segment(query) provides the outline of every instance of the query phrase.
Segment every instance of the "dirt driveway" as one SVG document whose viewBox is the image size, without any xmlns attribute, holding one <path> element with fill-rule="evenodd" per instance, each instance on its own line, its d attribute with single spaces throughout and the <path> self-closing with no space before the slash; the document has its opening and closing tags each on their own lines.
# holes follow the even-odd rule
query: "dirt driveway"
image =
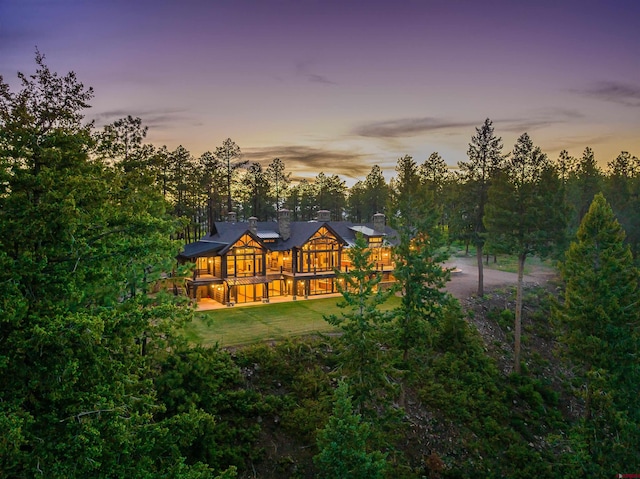
<svg viewBox="0 0 640 479">
<path fill-rule="evenodd" d="M 451 282 L 450 280 L 445 289 L 460 300 L 468 298 L 477 293 L 478 281 L 478 276 L 477 261 L 475 256 L 463 257 L 453 257 L 444 263 L 445 267 L 454 269 L 451 275 Z M 485 265 L 484 272 L 484 291 L 488 292 L 494 289 L 517 284 L 517 274 L 488 268 Z M 529 275 L 525 275 L 524 282 L 528 284 L 544 284 L 555 276 L 554 271 L 544 268 L 534 268 Z"/>
</svg>

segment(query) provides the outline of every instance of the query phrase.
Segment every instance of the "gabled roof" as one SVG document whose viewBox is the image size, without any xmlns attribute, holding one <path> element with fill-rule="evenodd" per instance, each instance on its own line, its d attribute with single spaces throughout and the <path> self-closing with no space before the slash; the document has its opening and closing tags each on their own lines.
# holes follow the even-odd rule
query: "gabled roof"
<svg viewBox="0 0 640 479">
<path fill-rule="evenodd" d="M 218 252 L 226 246 L 224 243 L 207 240 L 202 239 L 202 240 L 192 243 L 186 244 L 182 252 L 177 256 L 184 258 L 195 258 L 203 256 L 210 256 L 214 253 Z"/>
<path fill-rule="evenodd" d="M 200 239 L 199 241 L 185 245 L 183 251 L 177 256 L 180 258 L 187 258 L 191 259 L 199 257 L 210 256 L 214 253 L 221 254 L 225 254 L 243 235 L 247 234 L 258 243 L 263 244 L 259 237 L 250 231 L 247 223 L 238 222 L 234 223 L 221 222 L 215 224 L 215 232 L 213 235 L 209 234 Z"/>
<path fill-rule="evenodd" d="M 339 222 L 328 222 L 333 228 L 344 240 L 349 246 L 353 246 L 355 243 L 357 234 L 359 233 L 363 234 L 366 238 L 375 237 L 380 237 L 384 238 L 384 244 L 388 246 L 396 246 L 399 242 L 399 238 L 397 232 L 390 227 L 385 225 L 384 230 L 375 230 L 373 223 L 361 224 L 357 224 L 346 221 Z"/>
<path fill-rule="evenodd" d="M 258 222 L 255 235 L 250 229 L 247 222 L 216 222 L 213 229 L 213 234 L 207 235 L 197 242 L 185 245 L 184 251 L 178 256 L 184 258 L 195 258 L 215 254 L 225 254 L 244 234 L 248 234 L 265 248 L 272 251 L 284 251 L 302 247 L 317 232 L 324 226 L 340 241 L 347 246 L 352 246 L 355 242 L 357 233 L 361 233 L 366 237 L 384 237 L 384 244 L 393 246 L 398 244 L 397 232 L 388 226 L 385 226 L 383 231 L 375 230 L 372 224 L 356 224 L 346 221 L 312 222 L 290 221 L 290 236 L 286 241 L 281 238 L 277 221 Z M 262 240 L 276 240 L 265 245 Z"/>
<path fill-rule="evenodd" d="M 285 241 L 279 241 L 274 244 L 270 244 L 269 248 L 275 251 L 285 251 L 294 248 L 301 248 L 304 244 L 308 242 L 311 237 L 323 227 L 326 227 L 341 243 L 346 243 L 340 234 L 332 226 L 329 222 L 303 222 L 299 221 L 290 223 L 290 237 Z M 260 223 L 258 223 L 258 228 L 260 228 Z"/>
<path fill-rule="evenodd" d="M 253 233 L 249 228 L 248 223 L 240 222 L 233 223 L 225 222 L 216 223 L 217 234 L 208 237 L 212 240 L 226 244 L 219 252 L 220 254 L 224 254 L 245 234 L 250 236 L 255 241 L 264 247 L 265 247 L 258 235 Z"/>
</svg>

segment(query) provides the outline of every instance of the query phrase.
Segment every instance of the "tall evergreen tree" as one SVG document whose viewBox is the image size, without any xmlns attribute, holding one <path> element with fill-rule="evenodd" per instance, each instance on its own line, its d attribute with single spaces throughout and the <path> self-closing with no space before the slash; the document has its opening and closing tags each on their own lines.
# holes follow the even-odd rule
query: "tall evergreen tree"
<svg viewBox="0 0 640 479">
<path fill-rule="evenodd" d="M 420 165 L 419 174 L 421 182 L 427 189 L 435 194 L 440 193 L 445 183 L 449 176 L 449 171 L 445 162 L 438 152 L 434 152 Z"/>
<path fill-rule="evenodd" d="M 389 196 L 389 188 L 382 173 L 381 169 L 378 165 L 374 165 L 371 170 L 367 175 L 364 181 L 364 202 L 363 209 L 360 221 L 369 222 L 376 213 L 385 213 Z"/>
<path fill-rule="evenodd" d="M 210 231 L 214 222 L 222 219 L 222 211 L 225 198 L 223 198 L 221 185 L 224 183 L 224 173 L 223 166 L 213 153 L 207 151 L 198 158 L 197 167 L 200 173 L 201 187 L 206 195 L 206 206 L 207 230 Z"/>
<path fill-rule="evenodd" d="M 481 127 L 476 129 L 476 134 L 472 137 L 467 153 L 469 161 L 457 163 L 464 178 L 464 202 L 468 205 L 466 209 L 469 213 L 469 218 L 473 226 L 473 237 L 472 242 L 476 247 L 478 274 L 478 296 L 484 295 L 483 267 L 483 250 L 485 242 L 485 230 L 484 222 L 485 208 L 488 196 L 488 190 L 493 176 L 499 170 L 503 158 L 502 151 L 503 145 L 500 137 L 496 137 L 492 121 L 487 118 Z"/>
<path fill-rule="evenodd" d="M 388 366 L 385 349 L 382 345 L 382 327 L 392 319 L 390 313 L 381 311 L 379 307 L 394 292 L 390 290 L 384 291 L 378 288 L 382 276 L 375 273 L 370 251 L 366 240 L 360 233 L 354 245 L 346 251 L 351 263 L 348 273 L 338 273 L 338 284 L 343 300 L 337 305 L 346 310 L 341 316 L 333 315 L 324 316 L 329 324 L 339 327 L 343 333 L 340 337 L 342 347 L 339 358 L 342 373 L 347 376 L 358 412 L 374 413 L 380 397 L 388 387 Z"/>
<path fill-rule="evenodd" d="M 168 353 L 173 327 L 189 317 L 189 312 L 164 294 L 149 299 L 150 286 L 172 267 L 177 245 L 168 239 L 176 224 L 167 216 L 161 192 L 144 184 L 133 185 L 121 170 L 94 156 L 91 127 L 81 121 L 93 92 L 78 82 L 73 72 L 63 77 L 49 70 L 41 54 L 36 55 L 37 70 L 33 76 L 19 74 L 22 89 L 14 94 L 0 78 L 0 221 L 0 356 L 0 377 L 12 379 L 0 382 L 0 422 L 5 440 L 0 441 L 0 469 L 5 477 L 210 477 L 213 471 L 203 465 L 188 466 L 172 433 L 181 430 L 194 431 L 213 420 L 211 415 L 184 414 L 165 421 L 154 419 L 162 405 L 156 402 L 152 381 L 155 358 Z M 184 445 L 193 442 L 194 434 L 183 435 Z"/>
<path fill-rule="evenodd" d="M 285 173 L 285 163 L 279 158 L 275 158 L 267 167 L 266 172 L 266 176 L 271 186 L 273 196 L 275 200 L 275 212 L 279 211 L 283 205 L 283 201 L 286 196 L 289 185 L 291 181 L 291 173 Z"/>
<path fill-rule="evenodd" d="M 259 163 L 251 163 L 242 178 L 242 183 L 244 187 L 245 196 L 243 202 L 246 206 L 243 210 L 243 215 L 247 218 L 253 216 L 260 220 L 265 221 L 274 214 L 273 207 L 273 202 L 269 192 L 269 183 L 264 171 Z"/>
<path fill-rule="evenodd" d="M 368 205 L 366 204 L 365 195 L 366 193 L 364 181 L 357 181 L 349 190 L 347 201 L 347 211 L 349 219 L 357 223 L 362 222 L 369 209 Z"/>
<path fill-rule="evenodd" d="M 401 220 L 393 222 L 400 235 L 400 243 L 394 250 L 395 267 L 394 274 L 399 286 L 401 297 L 401 304 L 394 313 L 397 319 L 398 345 L 403 354 L 403 362 L 407 362 L 410 350 L 428 342 L 430 323 L 438 320 L 446 295 L 442 290 L 449 278 L 449 273 L 441 264 L 446 258 L 446 253 L 438 250 L 444 244 L 442 232 L 436 227 L 439 216 L 436 211 L 432 211 L 412 224 Z"/>
<path fill-rule="evenodd" d="M 637 259 L 640 253 L 640 160 L 627 152 L 623 151 L 609 164 L 605 184 L 606 196 L 627 235 L 627 241 L 630 245 L 635 258 Z"/>
<path fill-rule="evenodd" d="M 579 227 L 576 239 L 570 246 L 560 269 L 565 282 L 564 301 L 554 312 L 554 318 L 560 329 L 560 337 L 570 358 L 576 366 L 577 377 L 584 380 L 580 392 L 585 401 L 585 414 L 570 433 L 572 465 L 581 476 L 600 477 L 612 471 L 636 470 L 640 463 L 636 450 L 640 442 L 640 400 L 637 393 L 637 386 L 640 381 L 640 366 L 638 362 L 640 347 L 640 316 L 638 306 L 640 299 L 638 284 L 640 276 L 634 264 L 629 246 L 624 243 L 625 233 L 602 194 L 597 194 Z"/>
<path fill-rule="evenodd" d="M 346 205 L 346 196 L 347 188 L 345 182 L 336 175 L 327 176 L 322 171 L 317 176 L 315 180 L 316 203 L 319 210 L 330 210 L 332 220 L 337 221 L 341 221 L 343 212 Z"/>
<path fill-rule="evenodd" d="M 629 246 L 624 241 L 625 233 L 602 194 L 597 194 L 578 231 L 576 241 L 572 243 L 561 266 L 561 274 L 566 283 L 563 306 L 557 310 L 557 318 L 565 327 L 563 337 L 571 357 L 587 371 L 593 369 L 605 369 L 613 380 L 633 388 L 632 383 L 640 371 L 637 360 L 639 333 L 638 326 L 640 318 L 637 306 L 640 300 L 639 277 Z"/>
<path fill-rule="evenodd" d="M 226 210 L 225 214 L 233 210 L 232 191 L 232 187 L 237 176 L 238 169 L 245 167 L 248 163 L 248 160 L 241 160 L 241 152 L 240 147 L 230 138 L 226 138 L 220 147 L 217 147 L 214 154 L 217 160 L 223 165 L 224 175 L 224 183 L 226 198 Z"/>
<path fill-rule="evenodd" d="M 489 192 L 484 219 L 490 244 L 494 250 L 516 254 L 518 258 L 518 276 L 516 300 L 515 323 L 514 368 L 516 372 L 520 372 L 520 349 L 524 267 L 527 257 L 533 254 L 547 255 L 563 233 L 566 224 L 559 179 L 555 170 L 546 156 L 539 147 L 535 147 L 529 136 L 525 133 L 518 138 L 511 156 L 505 162 L 503 171 L 495 175 Z"/>
<path fill-rule="evenodd" d="M 315 219 L 318 211 L 318 190 L 316 182 L 311 182 L 306 179 L 302 179 L 297 186 L 298 186 L 298 196 L 299 206 L 297 210 L 298 212 L 298 220 L 307 221 Z"/>
<path fill-rule="evenodd" d="M 334 399 L 335 403 L 333 413 L 325 427 L 317 433 L 317 444 L 320 452 L 314 458 L 314 462 L 318 470 L 317 478 L 336 479 L 372 479 L 383 478 L 386 467 L 385 456 L 379 452 L 367 452 L 367 441 L 372 432 L 369 424 L 362 421 L 362 416 L 353 412 L 348 386 L 345 382 L 341 382 L 335 392 Z"/>
<path fill-rule="evenodd" d="M 562 150 L 554 164 L 559 176 L 561 193 L 563 203 L 567 217 L 567 223 L 564 236 L 560 241 L 557 246 L 556 254 L 562 255 L 568 247 L 568 242 L 575 233 L 575 228 L 572 224 L 572 220 L 576 215 L 575 210 L 575 206 L 570 199 L 574 188 L 578 161 L 575 157 L 569 155 L 568 150 Z"/>
<path fill-rule="evenodd" d="M 290 187 L 288 193 L 284 203 L 285 207 L 291 212 L 291 217 L 292 221 L 298 221 L 300 213 L 301 205 L 301 188 L 299 183 Z"/>
<path fill-rule="evenodd" d="M 592 148 L 586 147 L 581 158 L 575 161 L 575 166 L 569 175 L 566 187 L 566 199 L 572 212 L 569 224 L 571 236 L 575 233 L 582 219 L 588 210 L 595 194 L 602 191 L 603 175 L 601 170 L 596 162 Z"/>
<path fill-rule="evenodd" d="M 173 207 L 173 215 L 186 221 L 179 236 L 184 242 L 189 243 L 199 238 L 198 231 L 205 215 L 201 207 L 205 199 L 205 193 L 202 187 L 201 171 L 188 150 L 180 144 L 168 157 L 169 199 Z"/>
<path fill-rule="evenodd" d="M 435 226 L 440 215 L 433 214 L 414 225 L 399 225 L 400 243 L 394 250 L 395 269 L 394 273 L 401 296 L 401 305 L 394 310 L 396 320 L 393 325 L 397 347 L 402 353 L 402 359 L 399 368 L 407 375 L 413 368 L 410 353 L 417 351 L 423 352 L 428 348 L 433 332 L 433 328 L 440 320 L 450 298 L 444 290 L 450 272 L 442 267 L 442 263 L 446 258 L 446 254 L 437 248 L 443 245 L 441 230 Z M 404 407 L 405 396 L 404 381 L 402 385 L 401 403 Z"/>
<path fill-rule="evenodd" d="M 97 145 L 96 149 L 99 154 L 103 155 L 105 159 L 112 160 L 119 164 L 124 171 L 130 172 L 133 170 L 147 169 L 148 165 L 148 158 L 153 155 L 154 149 L 152 146 L 144 143 L 148 130 L 148 126 L 143 126 L 141 118 L 129 115 L 125 118 L 119 119 L 110 124 L 105 125 L 102 132 L 96 135 Z"/>
<path fill-rule="evenodd" d="M 557 168 L 563 187 L 565 187 L 571 175 L 571 174 L 575 174 L 577 167 L 577 159 L 569 155 L 568 150 L 562 150 L 559 155 L 557 162 Z"/>
<path fill-rule="evenodd" d="M 423 189 L 428 201 L 438 213 L 438 225 L 433 226 L 442 226 L 444 223 L 445 210 L 451 199 L 450 191 L 446 191 L 447 186 L 449 186 L 451 176 L 448 168 L 445 162 L 438 152 L 433 152 L 420 166 L 419 173 L 421 185 Z"/>
<path fill-rule="evenodd" d="M 318 210 L 317 201 L 317 188 L 315 183 L 303 178 L 298 184 L 291 187 L 285 203 L 286 208 L 292 212 L 292 221 L 307 221 L 315 219 Z"/>
<path fill-rule="evenodd" d="M 392 179 L 390 186 L 391 197 L 390 199 L 393 215 L 402 218 L 403 224 L 410 226 L 419 221 L 427 207 L 425 195 L 420 183 L 419 168 L 414 159 L 410 155 L 406 155 L 398 159 L 396 166 L 396 170 L 397 176 Z"/>
<path fill-rule="evenodd" d="M 447 188 L 445 194 L 445 206 L 442 214 L 446 216 L 448 239 L 450 243 L 454 241 L 462 241 L 465 246 L 465 255 L 468 255 L 471 243 L 475 236 L 475 226 L 473 220 L 475 216 L 475 209 L 469 199 L 469 189 L 464 178 L 460 173 L 456 172 L 447 184 Z"/>
</svg>

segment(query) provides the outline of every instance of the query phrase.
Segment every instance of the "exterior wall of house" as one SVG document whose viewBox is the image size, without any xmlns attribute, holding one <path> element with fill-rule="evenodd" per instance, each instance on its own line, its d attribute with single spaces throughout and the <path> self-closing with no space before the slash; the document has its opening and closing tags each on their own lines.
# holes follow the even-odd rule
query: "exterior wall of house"
<svg viewBox="0 0 640 479">
<path fill-rule="evenodd" d="M 230 249 L 225 256 L 226 260 L 226 270 L 222 272 L 222 278 L 233 277 L 238 277 L 264 275 L 266 272 L 266 255 L 267 251 L 261 245 L 248 235 L 243 235 Z"/>
<path fill-rule="evenodd" d="M 235 243 L 224 249 L 224 253 L 213 253 L 209 256 L 196 258 L 193 278 L 187 281 L 188 295 L 197 300 L 203 297 L 208 297 L 223 304 L 231 305 L 252 302 L 268 302 L 270 297 L 290 295 L 293 299 L 339 292 L 336 271 L 348 272 L 351 266 L 345 250 L 343 240 L 323 225 L 302 247 L 283 251 L 271 251 L 268 243 L 263 244 L 246 232 Z M 381 287 L 389 287 L 395 280 L 392 273 L 394 265 L 391 248 L 383 242 L 383 237 L 371 236 L 369 242 L 374 269 L 382 273 Z M 248 229 L 255 235 L 255 231 Z"/>
<path fill-rule="evenodd" d="M 325 228 L 321 228 L 301 249 L 298 254 L 296 272 L 305 273 L 315 273 L 321 271 L 332 271 L 336 268 L 340 268 L 340 261 L 342 246 L 338 239 Z"/>
</svg>

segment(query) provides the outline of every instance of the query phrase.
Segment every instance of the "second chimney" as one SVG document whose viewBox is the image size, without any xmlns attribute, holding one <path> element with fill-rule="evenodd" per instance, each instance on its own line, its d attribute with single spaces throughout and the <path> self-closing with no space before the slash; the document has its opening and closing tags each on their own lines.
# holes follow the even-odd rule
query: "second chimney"
<svg viewBox="0 0 640 479">
<path fill-rule="evenodd" d="M 373 228 L 375 231 L 383 233 L 385 230 L 385 215 L 381 213 L 377 213 L 373 215 Z"/>
<path fill-rule="evenodd" d="M 257 235 L 257 226 L 258 218 L 251 216 L 248 220 L 249 226 L 249 230 L 255 235 Z"/>
<path fill-rule="evenodd" d="M 328 210 L 319 210 L 317 213 L 317 221 L 320 222 L 326 222 L 330 221 L 330 211 Z"/>
<path fill-rule="evenodd" d="M 290 216 L 290 211 L 286 209 L 283 209 L 278 212 L 278 223 L 279 233 L 282 240 L 285 241 L 289 239 L 291 233 Z"/>
</svg>

